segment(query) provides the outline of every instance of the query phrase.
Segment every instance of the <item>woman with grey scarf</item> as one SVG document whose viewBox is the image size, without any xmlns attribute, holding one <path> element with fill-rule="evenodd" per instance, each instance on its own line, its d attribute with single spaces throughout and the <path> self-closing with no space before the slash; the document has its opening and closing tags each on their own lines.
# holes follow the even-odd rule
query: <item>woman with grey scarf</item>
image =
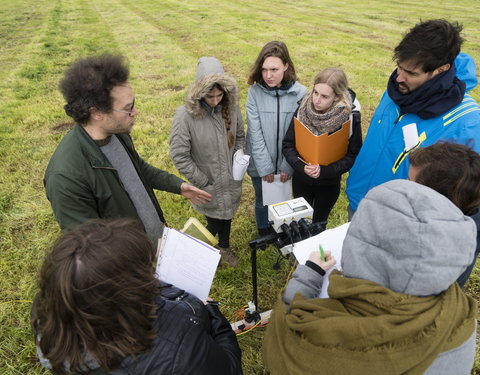
<svg viewBox="0 0 480 375">
<path fill-rule="evenodd" d="M 315 77 L 313 89 L 304 96 L 295 115 L 314 135 L 320 135 L 326 133 L 332 133 L 340 129 L 345 122 L 350 120 L 351 125 L 349 143 L 347 153 L 344 157 L 328 165 L 314 165 L 305 163 L 296 149 L 295 132 L 293 119 L 284 139 L 282 151 L 288 163 L 293 167 L 294 171 L 292 182 L 293 193 L 294 197 L 304 197 L 314 209 L 313 222 L 322 222 L 326 225 L 329 214 L 337 200 L 340 193 L 340 187 L 341 175 L 351 169 L 362 144 L 360 105 L 353 91 L 349 89 L 346 75 L 342 70 L 335 68 L 326 68 Z"/>
</svg>

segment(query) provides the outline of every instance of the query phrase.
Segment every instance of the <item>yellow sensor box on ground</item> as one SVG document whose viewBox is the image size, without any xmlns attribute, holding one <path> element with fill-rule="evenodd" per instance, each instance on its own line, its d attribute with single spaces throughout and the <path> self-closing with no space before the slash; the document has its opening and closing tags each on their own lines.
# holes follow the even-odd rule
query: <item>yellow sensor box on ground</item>
<svg viewBox="0 0 480 375">
<path fill-rule="evenodd" d="M 190 217 L 185 224 L 181 231 L 208 244 L 215 247 L 218 243 L 218 239 L 212 235 L 202 223 L 197 219 L 193 217 Z"/>
</svg>

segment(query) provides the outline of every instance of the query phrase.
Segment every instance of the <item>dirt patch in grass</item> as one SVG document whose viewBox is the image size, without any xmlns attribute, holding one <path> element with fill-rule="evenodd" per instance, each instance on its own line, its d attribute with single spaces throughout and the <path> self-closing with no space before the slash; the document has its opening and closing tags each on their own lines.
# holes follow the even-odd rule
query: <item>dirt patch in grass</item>
<svg viewBox="0 0 480 375">
<path fill-rule="evenodd" d="M 184 86 L 171 86 L 167 88 L 170 90 L 175 91 L 177 91 L 175 92 L 181 91 L 185 89 Z"/>
<path fill-rule="evenodd" d="M 71 130 L 74 126 L 75 124 L 71 122 L 64 122 L 57 124 L 51 128 L 54 133 L 60 133 L 65 132 Z"/>
</svg>

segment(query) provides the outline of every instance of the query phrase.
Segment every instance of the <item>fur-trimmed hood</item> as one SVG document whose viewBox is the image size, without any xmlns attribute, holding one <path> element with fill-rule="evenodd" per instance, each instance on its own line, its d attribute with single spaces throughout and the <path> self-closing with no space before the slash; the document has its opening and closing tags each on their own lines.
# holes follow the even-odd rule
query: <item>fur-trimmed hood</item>
<svg viewBox="0 0 480 375">
<path fill-rule="evenodd" d="M 185 108 L 190 115 L 195 118 L 202 118 L 207 114 L 206 107 L 200 102 L 208 93 L 216 83 L 222 87 L 228 100 L 228 104 L 230 111 L 234 111 L 239 101 L 239 92 L 236 80 L 225 73 L 219 59 L 212 57 L 202 57 L 198 60 L 197 67 L 196 80 L 189 89 L 185 101 Z"/>
</svg>

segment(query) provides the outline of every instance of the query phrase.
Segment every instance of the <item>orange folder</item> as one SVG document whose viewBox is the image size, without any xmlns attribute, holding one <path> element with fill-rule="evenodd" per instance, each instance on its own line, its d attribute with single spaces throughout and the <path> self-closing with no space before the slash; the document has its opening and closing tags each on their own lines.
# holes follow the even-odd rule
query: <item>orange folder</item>
<svg viewBox="0 0 480 375">
<path fill-rule="evenodd" d="M 296 148 L 302 159 L 311 164 L 328 165 L 339 160 L 346 155 L 348 148 L 350 129 L 350 120 L 348 120 L 342 124 L 341 128 L 331 134 L 325 133 L 321 135 L 315 135 L 302 123 L 295 117 L 294 120 L 295 142 Z"/>
</svg>

